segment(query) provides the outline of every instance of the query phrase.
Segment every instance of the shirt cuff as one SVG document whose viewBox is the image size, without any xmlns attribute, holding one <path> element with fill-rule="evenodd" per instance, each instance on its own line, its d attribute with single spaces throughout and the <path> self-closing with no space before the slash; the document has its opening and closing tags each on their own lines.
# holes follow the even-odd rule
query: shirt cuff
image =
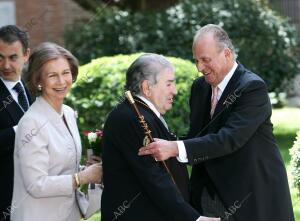
<svg viewBox="0 0 300 221">
<path fill-rule="evenodd" d="M 188 163 L 188 160 L 186 151 L 185 146 L 183 142 L 184 141 L 175 141 L 177 142 L 178 150 L 179 154 L 178 155 L 177 160 L 182 163 Z"/>
<path fill-rule="evenodd" d="M 13 127 L 15 133 L 16 133 L 18 125 L 17 127 L 17 125 Z"/>
<path fill-rule="evenodd" d="M 200 215 L 200 217 L 195 221 L 200 221 L 201 217 Z"/>
</svg>

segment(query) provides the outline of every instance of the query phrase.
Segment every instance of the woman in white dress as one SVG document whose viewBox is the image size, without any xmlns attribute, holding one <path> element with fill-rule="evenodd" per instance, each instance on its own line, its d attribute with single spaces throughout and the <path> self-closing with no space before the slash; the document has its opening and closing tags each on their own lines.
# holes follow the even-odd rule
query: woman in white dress
<svg viewBox="0 0 300 221">
<path fill-rule="evenodd" d="M 80 138 L 76 122 L 76 115 L 73 109 L 63 104 L 65 98 L 77 76 L 78 70 L 78 63 L 75 57 L 67 50 L 53 43 L 43 43 L 34 50 L 30 58 L 26 80 L 27 85 L 33 94 L 39 95 L 36 100 L 25 114 L 18 124 L 16 135 L 14 155 L 14 187 L 12 204 L 11 209 L 11 216 L 13 221 L 80 221 L 80 214 L 75 197 L 75 189 L 81 184 L 100 182 L 102 175 L 102 167 L 98 164 L 94 164 L 82 171 L 78 173 L 79 164 L 81 156 L 81 145 Z"/>
</svg>

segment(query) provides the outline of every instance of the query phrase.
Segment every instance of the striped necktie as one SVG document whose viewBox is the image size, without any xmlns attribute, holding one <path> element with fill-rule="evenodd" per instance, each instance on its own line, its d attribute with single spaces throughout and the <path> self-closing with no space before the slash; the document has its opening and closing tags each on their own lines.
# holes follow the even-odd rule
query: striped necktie
<svg viewBox="0 0 300 221">
<path fill-rule="evenodd" d="M 218 96 L 219 88 L 217 87 L 212 87 L 212 95 L 211 106 L 210 117 L 212 118 L 213 115 L 218 102 Z"/>
</svg>

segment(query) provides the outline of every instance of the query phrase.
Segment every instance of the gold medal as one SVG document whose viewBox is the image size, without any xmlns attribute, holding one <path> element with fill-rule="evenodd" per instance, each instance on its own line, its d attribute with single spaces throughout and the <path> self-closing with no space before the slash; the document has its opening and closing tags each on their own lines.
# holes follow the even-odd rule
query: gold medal
<svg viewBox="0 0 300 221">
<path fill-rule="evenodd" d="M 143 145 L 146 146 L 150 143 L 150 140 L 148 136 L 146 135 L 143 140 Z"/>
</svg>

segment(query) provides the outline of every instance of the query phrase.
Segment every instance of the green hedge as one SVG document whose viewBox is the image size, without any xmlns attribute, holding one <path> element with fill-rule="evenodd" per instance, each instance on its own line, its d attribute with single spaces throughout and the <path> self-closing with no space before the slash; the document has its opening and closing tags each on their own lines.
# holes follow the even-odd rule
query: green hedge
<svg viewBox="0 0 300 221">
<path fill-rule="evenodd" d="M 191 45 L 195 31 L 205 24 L 212 23 L 219 24 L 227 30 L 235 45 L 241 62 L 250 69 L 261 75 L 268 85 L 270 91 L 279 91 L 286 88 L 285 84 L 299 71 L 298 64 L 300 59 L 299 44 L 295 29 L 283 18 L 263 4 L 256 0 L 216 0 L 212 1 L 184 0 L 179 4 L 164 11 L 155 13 L 147 12 L 129 12 L 109 7 L 99 9 L 98 13 L 88 22 L 76 23 L 66 34 L 67 47 L 84 63 L 98 57 L 119 54 L 128 54 L 143 51 L 152 52 L 192 60 Z"/>
<path fill-rule="evenodd" d="M 140 54 L 134 54 L 130 55 L 120 55 L 109 57 L 104 57 L 94 60 L 90 63 L 80 67 L 78 79 L 73 86 L 71 91 L 67 98 L 66 103 L 78 111 L 79 119 L 79 127 L 80 131 L 87 130 L 101 129 L 108 113 L 123 99 L 124 88 L 126 71 L 130 65 Z M 166 119 L 173 132 L 181 134 L 186 133 L 188 126 L 188 120 L 189 114 L 188 99 L 192 82 L 199 74 L 197 71 L 195 66 L 189 61 L 177 58 L 169 57 L 168 59 L 173 63 L 176 69 L 176 81 L 178 92 L 178 94 L 175 98 L 173 108 L 166 114 Z"/>
<path fill-rule="evenodd" d="M 298 189 L 298 193 L 300 193 L 300 131 L 298 131 L 296 138 L 296 139 L 293 146 L 290 150 L 291 160 L 291 165 L 293 181 L 294 186 Z"/>
</svg>

